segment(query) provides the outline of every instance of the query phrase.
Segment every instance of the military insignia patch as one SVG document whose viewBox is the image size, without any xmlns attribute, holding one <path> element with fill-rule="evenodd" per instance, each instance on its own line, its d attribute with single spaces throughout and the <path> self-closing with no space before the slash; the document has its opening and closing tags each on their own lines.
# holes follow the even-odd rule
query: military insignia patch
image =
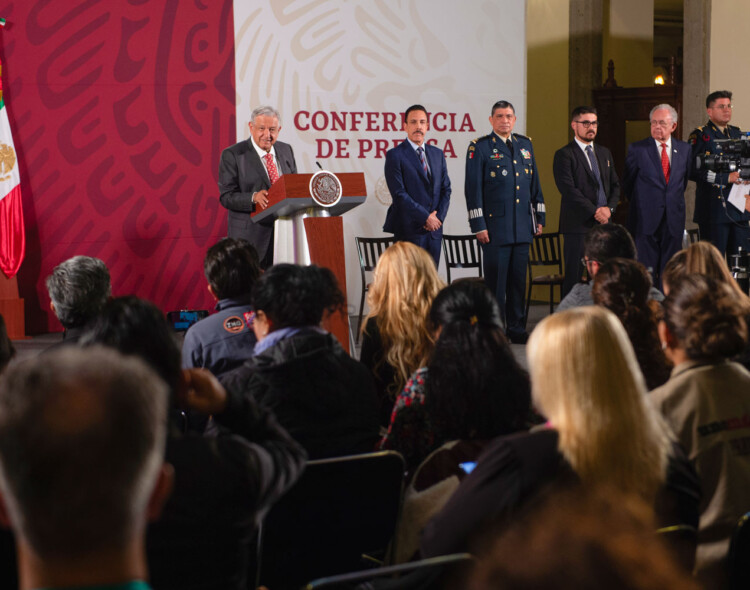
<svg viewBox="0 0 750 590">
<path fill-rule="evenodd" d="M 523 147 L 520 151 L 524 158 L 525 159 L 531 159 L 531 155 L 529 151 L 524 148 Z"/>
</svg>

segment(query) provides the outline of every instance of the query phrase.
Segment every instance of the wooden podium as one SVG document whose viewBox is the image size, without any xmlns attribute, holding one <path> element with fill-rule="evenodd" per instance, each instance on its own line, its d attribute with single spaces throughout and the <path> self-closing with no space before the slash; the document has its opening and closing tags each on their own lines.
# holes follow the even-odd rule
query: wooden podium
<svg viewBox="0 0 750 590">
<path fill-rule="evenodd" d="M 269 204 L 267 208 L 256 211 L 250 215 L 254 222 L 266 225 L 274 223 L 274 263 L 286 262 L 305 265 L 312 264 L 328 268 L 333 272 L 346 299 L 346 271 L 343 234 L 343 223 L 340 215 L 366 201 L 366 185 L 363 173 L 343 173 L 336 175 L 342 186 L 341 196 L 337 203 L 329 207 L 319 205 L 310 195 L 310 181 L 314 174 L 283 174 L 269 190 Z M 350 353 L 349 313 L 336 314 L 324 319 L 324 327 L 336 336 L 343 348 Z"/>
</svg>

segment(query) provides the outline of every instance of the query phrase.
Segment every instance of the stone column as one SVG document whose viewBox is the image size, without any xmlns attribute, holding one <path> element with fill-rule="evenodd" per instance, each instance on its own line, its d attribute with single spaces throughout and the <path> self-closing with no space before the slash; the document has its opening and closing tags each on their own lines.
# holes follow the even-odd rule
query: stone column
<svg viewBox="0 0 750 590">
<path fill-rule="evenodd" d="M 683 87 L 682 128 L 685 141 L 693 129 L 704 124 L 707 120 L 705 100 L 710 91 L 710 60 L 712 0 L 684 0 L 684 12 Z M 686 194 L 686 227 L 691 228 L 697 227 L 692 221 L 695 197 L 695 183 L 689 182 Z"/>
<path fill-rule="evenodd" d="M 569 74 L 568 113 L 577 105 L 592 105 L 592 96 L 591 89 L 602 86 L 602 39 L 603 17 L 603 0 L 570 0 Z"/>
</svg>

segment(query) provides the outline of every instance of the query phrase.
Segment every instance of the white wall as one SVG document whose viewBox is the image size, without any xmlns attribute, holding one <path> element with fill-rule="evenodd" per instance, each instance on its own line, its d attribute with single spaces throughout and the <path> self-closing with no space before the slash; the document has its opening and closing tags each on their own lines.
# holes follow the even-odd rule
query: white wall
<svg viewBox="0 0 750 590">
<path fill-rule="evenodd" d="M 315 160 L 333 172 L 363 171 L 367 178 L 368 202 L 344 215 L 349 304 L 355 309 L 360 298 L 360 281 L 354 236 L 383 236 L 382 227 L 390 197 L 383 179 L 384 151 L 376 149 L 376 141 L 390 148 L 405 137 L 400 124 L 400 115 L 410 104 L 421 103 L 432 113 L 448 114 L 436 122 L 446 129 L 432 129 L 427 139 L 446 151 L 453 190 L 451 206 L 443 229 L 447 233 L 469 233 L 463 190 L 464 158 L 469 141 L 490 131 L 488 119 L 493 102 L 503 99 L 513 102 L 517 113 L 516 132 L 525 133 L 525 0 L 471 0 L 462 3 L 451 0 L 384 0 L 365 2 L 335 0 L 321 1 L 237 0 L 234 5 L 238 139 L 248 137 L 247 123 L 253 107 L 269 103 L 281 111 L 283 122 L 280 139 L 293 145 L 299 172 L 316 172 Z M 372 113 L 369 128 L 365 114 L 356 130 L 350 115 L 346 116 L 346 130 L 332 129 L 331 114 L 354 113 Z M 327 113 L 329 122 L 325 129 L 315 130 L 307 113 Z M 338 141 L 344 150 L 329 157 L 324 149 Z M 318 114 L 314 122 L 323 127 L 325 116 Z M 388 125 L 395 119 L 396 132 Z"/>
</svg>

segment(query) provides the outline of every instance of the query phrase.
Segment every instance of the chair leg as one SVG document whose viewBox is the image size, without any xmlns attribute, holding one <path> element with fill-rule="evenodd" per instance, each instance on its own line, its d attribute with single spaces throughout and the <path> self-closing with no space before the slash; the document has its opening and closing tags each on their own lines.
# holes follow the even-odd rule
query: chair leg
<svg viewBox="0 0 750 590">
<path fill-rule="evenodd" d="M 553 296 L 554 286 L 551 282 L 550 287 L 549 301 L 550 309 L 550 316 L 553 312 Z"/>
<path fill-rule="evenodd" d="M 355 344 L 358 344 L 360 336 L 363 317 L 363 309 L 365 298 L 366 289 L 366 285 L 363 284 L 362 289 L 361 301 L 360 303 L 357 330 L 355 337 Z"/>
<path fill-rule="evenodd" d="M 532 284 L 531 279 L 529 280 L 526 306 L 526 310 L 524 320 L 524 329 L 525 329 L 527 325 L 530 305 L 530 300 L 532 288 Z M 529 269 L 529 273 L 531 272 Z"/>
</svg>

